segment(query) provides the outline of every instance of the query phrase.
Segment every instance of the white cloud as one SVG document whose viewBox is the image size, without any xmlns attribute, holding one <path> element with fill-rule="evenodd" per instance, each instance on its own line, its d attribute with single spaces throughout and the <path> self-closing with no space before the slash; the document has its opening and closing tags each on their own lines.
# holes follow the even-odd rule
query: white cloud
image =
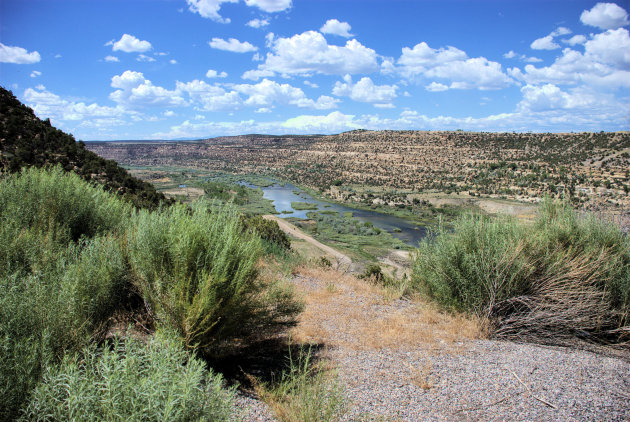
<svg viewBox="0 0 630 422">
<path fill-rule="evenodd" d="M 62 99 L 60 96 L 48 91 L 42 86 L 38 86 L 38 91 L 28 87 L 24 93 L 24 99 L 27 104 L 31 105 L 36 114 L 41 118 L 50 118 L 54 120 L 75 121 L 99 117 L 119 117 L 124 115 L 124 110 L 120 107 L 115 107 L 100 106 L 95 103 L 87 105 L 83 102 L 75 102 Z"/>
<path fill-rule="evenodd" d="M 257 7 L 262 10 L 268 13 L 279 12 L 288 9 L 292 6 L 292 0 L 245 0 L 246 4 L 251 7 Z"/>
<path fill-rule="evenodd" d="M 603 29 L 616 29 L 629 24 L 628 17 L 626 10 L 614 3 L 597 3 L 592 9 L 583 11 L 580 17 L 581 22 L 585 24 Z"/>
<path fill-rule="evenodd" d="M 252 19 L 245 24 L 253 28 L 260 28 L 266 26 L 270 23 L 268 19 Z"/>
<path fill-rule="evenodd" d="M 251 80 L 257 80 L 261 78 L 270 77 L 274 76 L 276 74 L 272 71 L 268 70 L 250 70 L 245 72 L 244 72 L 242 76 L 241 77 L 242 79 Z"/>
<path fill-rule="evenodd" d="M 119 62 L 119 61 L 118 57 L 109 55 L 104 58 L 104 60 L 107 62 Z"/>
<path fill-rule="evenodd" d="M 57 54 L 53 57 L 56 59 L 58 59 L 62 57 L 62 55 L 61 54 Z"/>
<path fill-rule="evenodd" d="M 351 30 L 351 26 L 346 22 L 341 22 L 336 19 L 330 19 L 320 28 L 320 32 L 327 34 L 331 34 L 336 35 L 347 38 L 354 36 L 349 31 Z"/>
<path fill-rule="evenodd" d="M 26 64 L 31 64 L 39 62 L 41 59 L 40 55 L 37 51 L 29 52 L 25 49 L 20 47 L 14 46 L 8 46 L 0 43 L 0 62 L 3 63 Z"/>
<path fill-rule="evenodd" d="M 137 61 L 144 62 L 155 62 L 156 60 L 152 57 L 142 54 L 140 54 L 136 59 Z"/>
<path fill-rule="evenodd" d="M 138 108 L 150 106 L 181 106 L 187 104 L 178 91 L 170 91 L 162 87 L 153 85 L 150 80 L 145 79 L 142 73 L 127 70 L 120 75 L 115 75 L 111 81 L 111 86 L 118 89 L 109 95 L 110 99 L 127 108 Z"/>
<path fill-rule="evenodd" d="M 432 92 L 439 92 L 448 90 L 449 88 L 448 86 L 434 81 L 424 87 L 426 90 Z"/>
<path fill-rule="evenodd" d="M 576 35 L 568 39 L 562 40 L 562 42 L 568 44 L 572 46 L 579 44 L 583 44 L 586 42 L 587 38 L 583 35 Z"/>
<path fill-rule="evenodd" d="M 571 34 L 572 32 L 569 28 L 563 27 L 559 27 L 550 34 L 551 35 L 554 37 L 566 35 Z"/>
<path fill-rule="evenodd" d="M 148 51 L 152 48 L 151 43 L 145 40 L 140 40 L 134 36 L 125 33 L 118 42 L 113 40 L 104 45 L 112 45 L 112 51 L 121 51 L 129 53 L 136 52 L 140 53 Z"/>
<path fill-rule="evenodd" d="M 302 89 L 286 84 L 281 84 L 264 78 L 259 84 L 246 84 L 234 85 L 232 89 L 249 97 L 243 103 L 248 106 L 268 107 L 274 104 L 288 104 L 303 108 L 328 109 L 336 107 L 338 100 L 327 96 L 320 96 L 317 101 L 307 98 Z"/>
<path fill-rule="evenodd" d="M 303 115 L 288 119 L 283 123 L 281 125 L 286 128 L 293 130 L 297 130 L 303 133 L 330 133 L 341 132 L 349 129 L 358 129 L 360 126 L 353 122 L 354 115 L 347 115 L 338 111 L 334 111 L 327 115 Z"/>
<path fill-rule="evenodd" d="M 171 110 L 167 110 L 162 114 L 166 117 L 171 117 L 175 116 L 175 112 Z"/>
<path fill-rule="evenodd" d="M 262 107 L 257 109 L 253 112 L 258 113 L 270 113 L 273 111 L 270 108 L 266 107 Z"/>
<path fill-rule="evenodd" d="M 320 73 L 337 75 L 363 73 L 370 73 L 378 70 L 377 56 L 375 51 L 364 46 L 356 40 L 350 40 L 343 46 L 329 45 L 321 33 L 314 31 L 308 31 L 289 38 L 275 38 L 272 34 L 268 35 L 268 43 L 272 52 L 267 54 L 266 61 L 258 67 L 258 71 L 277 73 L 284 75 Z M 258 74 L 250 71 L 246 73 L 248 78 L 255 78 Z M 264 76 L 271 76 L 267 72 Z"/>
<path fill-rule="evenodd" d="M 569 48 L 564 49 L 561 56 L 557 58 L 553 64 L 547 67 L 537 68 L 532 65 L 526 65 L 523 71 L 517 68 L 507 70 L 510 75 L 531 85 L 551 84 L 558 85 L 568 84 L 569 85 L 584 84 L 601 88 L 615 89 L 625 87 L 630 87 L 630 35 L 624 27 L 594 35 L 591 39 L 584 44 L 584 54 Z"/>
<path fill-rule="evenodd" d="M 263 56 L 259 53 L 255 53 L 252 57 L 252 61 L 262 61 L 264 60 L 264 56 Z"/>
<path fill-rule="evenodd" d="M 43 74 L 39 71 L 35 70 L 31 72 L 30 76 L 31 78 L 35 78 L 40 76 Z"/>
<path fill-rule="evenodd" d="M 168 61 L 170 62 L 168 63 L 173 64 L 177 64 L 177 61 L 174 59 L 172 59 Z"/>
<path fill-rule="evenodd" d="M 560 45 L 554 42 L 552 34 L 547 36 L 537 39 L 531 43 L 530 48 L 537 50 L 551 50 L 560 48 Z"/>
<path fill-rule="evenodd" d="M 189 10 L 194 13 L 199 13 L 199 15 L 205 18 L 208 18 L 220 23 L 229 23 L 231 19 L 227 18 L 222 18 L 218 13 L 222 3 L 236 3 L 240 0 L 187 0 L 187 4 L 189 5 Z"/>
<path fill-rule="evenodd" d="M 214 37 L 209 43 L 210 47 L 221 50 L 233 52 L 240 53 L 252 52 L 258 50 L 258 48 L 246 41 L 242 42 L 234 38 L 230 38 L 227 41 L 223 39 Z"/>
<path fill-rule="evenodd" d="M 510 85 L 514 82 L 504 73 L 499 63 L 490 61 L 483 57 L 469 58 L 465 52 L 449 45 L 447 48 L 433 49 L 423 41 L 412 48 L 404 47 L 398 61 L 400 73 L 407 78 L 413 78 L 417 76 L 433 79 L 444 79 L 450 81 L 449 89 L 500 89 Z"/>
<path fill-rule="evenodd" d="M 209 78 L 224 78 L 228 76 L 228 74 L 224 71 L 220 72 L 220 73 L 215 70 L 211 69 L 209 69 L 206 74 L 206 77 Z"/>
<path fill-rule="evenodd" d="M 307 80 L 306 81 L 305 79 L 304 84 L 312 88 L 320 88 L 318 87 L 320 86 L 315 83 L 313 83 Z"/>
<path fill-rule="evenodd" d="M 516 53 L 512 50 L 508 51 L 510 52 L 504 54 L 503 57 L 508 59 L 517 58 L 523 61 L 533 63 L 538 62 L 542 62 L 542 59 L 540 59 L 536 57 L 529 57 L 525 55 Z"/>
<path fill-rule="evenodd" d="M 190 97 L 192 104 L 199 104 L 202 110 L 207 111 L 234 110 L 242 105 L 242 100 L 236 90 L 228 91 L 217 85 L 211 85 L 203 81 L 198 80 L 194 80 L 186 83 L 176 82 L 176 91 L 181 94 L 186 93 Z"/>
<path fill-rule="evenodd" d="M 584 44 L 585 54 L 589 57 L 597 61 L 615 66 L 620 69 L 630 70 L 630 36 L 628 30 L 622 28 L 614 30 L 609 30 L 603 33 L 597 34 Z"/>
<path fill-rule="evenodd" d="M 344 83 L 337 81 L 333 89 L 333 94 L 339 96 L 347 96 L 355 101 L 362 102 L 387 104 L 397 97 L 396 90 L 399 88 L 395 85 L 375 85 L 370 77 L 364 77 L 355 84 L 353 84 L 350 75 L 346 75 L 344 78 Z"/>
</svg>

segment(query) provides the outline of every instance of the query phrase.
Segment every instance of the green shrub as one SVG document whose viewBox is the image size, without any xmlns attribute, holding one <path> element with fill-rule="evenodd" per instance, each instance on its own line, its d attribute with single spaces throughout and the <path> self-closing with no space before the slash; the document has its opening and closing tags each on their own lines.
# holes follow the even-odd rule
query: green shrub
<svg viewBox="0 0 630 422">
<path fill-rule="evenodd" d="M 51 367 L 45 374 L 41 383 L 36 387 L 23 417 L 24 420 L 54 421 L 85 420 L 130 421 L 180 421 L 189 420 L 228 421 L 232 412 L 233 390 L 224 390 L 221 376 L 206 371 L 203 363 L 185 352 L 179 342 L 158 336 L 146 344 L 128 338 L 125 342 L 116 342 L 111 350 L 106 347 L 100 351 L 93 346 L 86 348 L 82 354 L 65 358 L 61 365 Z"/>
<path fill-rule="evenodd" d="M 557 342 L 566 337 L 579 336 L 592 338 L 606 336 L 621 339 L 630 321 L 630 239 L 614 226 L 591 217 L 580 218 L 568 205 L 546 200 L 541 204 L 538 218 L 534 225 L 526 225 L 504 217 L 491 220 L 481 216 L 464 216 L 456 221 L 452 232 L 439 228 L 435 236 L 422 242 L 414 258 L 412 282 L 415 288 L 447 308 L 471 312 L 490 320 L 497 336 L 534 338 L 550 342 Z"/>
<path fill-rule="evenodd" d="M 267 285 L 258 280 L 256 266 L 262 250 L 260 238 L 243 231 L 238 214 L 234 208 L 227 206 L 218 208 L 203 202 L 195 202 L 191 209 L 178 205 L 153 213 L 142 211 L 134 218 L 128 241 L 130 261 L 135 282 L 160 324 L 174 328 L 183 338 L 187 347 L 201 350 L 206 353 L 214 353 L 220 348 L 236 339 L 263 334 L 295 322 L 294 317 L 301 307 L 293 301 L 291 292 L 274 285 Z"/>
<path fill-rule="evenodd" d="M 0 333 L 0 415 L 0 420 L 13 419 L 31 390 L 38 381 L 45 366 L 57 362 L 69 351 L 78 351 L 86 345 L 119 305 L 126 281 L 126 266 L 120 238 L 115 232 L 123 230 L 130 207 L 100 189 L 90 186 L 75 175 L 65 174 L 58 169 L 46 170 L 29 169 L 0 181 Z"/>
<path fill-rule="evenodd" d="M 266 219 L 259 215 L 243 217 L 242 220 L 243 225 L 246 229 L 256 233 L 267 245 L 266 249 L 272 252 L 277 252 L 282 253 L 290 250 L 291 246 L 289 238 L 285 232 L 281 230 L 277 222 L 272 220 Z"/>
</svg>

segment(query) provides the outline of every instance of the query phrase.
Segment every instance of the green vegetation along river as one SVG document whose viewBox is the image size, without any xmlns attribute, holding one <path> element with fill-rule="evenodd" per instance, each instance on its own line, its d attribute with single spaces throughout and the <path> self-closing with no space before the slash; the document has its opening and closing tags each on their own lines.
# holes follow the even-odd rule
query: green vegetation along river
<svg viewBox="0 0 630 422">
<path fill-rule="evenodd" d="M 365 222 L 369 222 L 378 228 L 388 232 L 408 245 L 415 247 L 427 235 L 427 229 L 424 227 L 398 217 L 373 211 L 359 209 L 333 203 L 322 201 L 310 195 L 294 185 L 289 183 L 283 184 L 277 184 L 261 187 L 242 182 L 247 187 L 260 188 L 263 192 L 263 197 L 270 200 L 281 218 L 287 218 L 292 217 L 306 219 L 310 217 L 306 214 L 314 210 L 297 210 L 292 207 L 292 203 L 303 202 L 316 205 L 317 212 L 333 211 L 342 214 L 351 212 L 353 217 Z"/>
</svg>

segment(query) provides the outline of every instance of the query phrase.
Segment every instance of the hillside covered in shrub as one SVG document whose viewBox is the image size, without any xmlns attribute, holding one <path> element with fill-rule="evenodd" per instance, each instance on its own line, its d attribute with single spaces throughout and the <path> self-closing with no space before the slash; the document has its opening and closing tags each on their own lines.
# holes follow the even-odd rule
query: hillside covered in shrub
<svg viewBox="0 0 630 422">
<path fill-rule="evenodd" d="M 108 191 L 118 193 L 140 208 L 156 208 L 161 201 L 169 201 L 151 185 L 132 176 L 114 161 L 105 159 L 87 149 L 82 141 L 76 142 L 73 136 L 51 126 L 50 121 L 37 118 L 32 109 L 24 105 L 9 91 L 0 86 L 0 173 L 15 173 L 25 166 L 42 167 L 48 165 L 61 165 L 65 171 L 73 171 L 86 180 L 93 180 L 103 184 Z"/>
<path fill-rule="evenodd" d="M 131 204 L 57 165 L 51 169 L 25 168 L 0 179 L 0 369 L 0 420 L 74 420 L 79 413 L 83 420 L 228 420 L 232 393 L 221 386 L 223 381 L 200 361 L 240 347 L 293 325 L 302 305 L 293 298 L 292 290 L 279 281 L 260 278 L 258 266 L 266 245 L 252 226 L 245 227 L 239 213 L 231 206 L 199 201 L 190 207 L 180 204 L 153 210 L 135 210 Z M 133 321 L 141 317 L 145 322 L 144 342 L 112 331 L 116 321 Z"/>
</svg>

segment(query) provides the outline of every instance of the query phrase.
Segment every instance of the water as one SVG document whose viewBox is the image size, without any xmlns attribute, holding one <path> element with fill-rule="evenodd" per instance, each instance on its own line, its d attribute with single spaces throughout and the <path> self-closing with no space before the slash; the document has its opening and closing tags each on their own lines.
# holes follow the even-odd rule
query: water
<svg viewBox="0 0 630 422">
<path fill-rule="evenodd" d="M 294 217 L 304 219 L 308 218 L 306 214 L 309 212 L 320 211 L 335 211 L 341 214 L 345 212 L 352 212 L 352 216 L 362 221 L 367 221 L 379 228 L 388 232 L 408 245 L 416 247 L 420 241 L 426 236 L 427 232 L 426 228 L 415 224 L 398 217 L 373 211 L 363 210 L 341 205 L 321 201 L 314 198 L 294 185 L 288 183 L 284 185 L 275 184 L 268 187 L 260 187 L 263 192 L 263 197 L 273 201 L 272 203 L 281 218 Z M 291 202 L 307 202 L 310 204 L 317 204 L 317 210 L 294 210 L 291 205 Z M 241 183 L 252 188 L 258 188 L 258 187 L 245 183 Z"/>
</svg>

